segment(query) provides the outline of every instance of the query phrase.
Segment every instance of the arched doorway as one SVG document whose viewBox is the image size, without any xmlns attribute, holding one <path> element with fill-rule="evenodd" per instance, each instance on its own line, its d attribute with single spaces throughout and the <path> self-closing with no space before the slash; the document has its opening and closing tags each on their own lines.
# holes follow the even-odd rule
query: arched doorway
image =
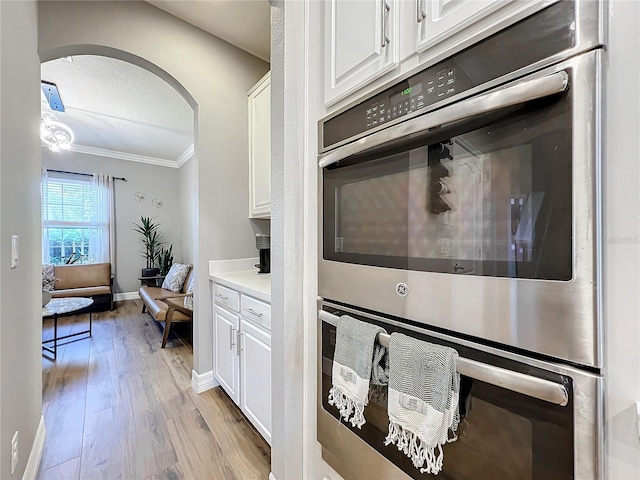
<svg viewBox="0 0 640 480">
<path fill-rule="evenodd" d="M 246 128 L 247 122 L 246 93 L 269 68 L 268 64 L 205 32 L 194 28 L 145 2 L 103 2 L 97 7 L 94 2 L 40 2 L 39 7 L 39 51 L 41 62 L 65 56 L 88 54 L 108 56 L 133 63 L 158 75 L 179 91 L 195 110 L 195 136 L 194 143 L 196 179 L 192 188 L 194 195 L 194 215 L 190 219 L 194 232 L 193 261 L 197 274 L 194 313 L 194 388 L 203 390 L 215 386 L 212 373 L 212 317 L 209 287 L 208 261 L 252 257 L 256 255 L 254 229 L 248 219 L 248 167 L 244 160 L 248 150 Z"/>
</svg>

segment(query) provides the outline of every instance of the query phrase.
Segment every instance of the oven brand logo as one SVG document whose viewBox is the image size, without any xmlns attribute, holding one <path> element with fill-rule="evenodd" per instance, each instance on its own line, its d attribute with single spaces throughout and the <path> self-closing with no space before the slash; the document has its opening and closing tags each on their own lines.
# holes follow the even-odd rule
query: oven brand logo
<svg viewBox="0 0 640 480">
<path fill-rule="evenodd" d="M 403 297 L 407 296 L 409 292 L 409 288 L 406 284 L 401 282 L 396 285 L 396 292 L 399 296 Z"/>
</svg>

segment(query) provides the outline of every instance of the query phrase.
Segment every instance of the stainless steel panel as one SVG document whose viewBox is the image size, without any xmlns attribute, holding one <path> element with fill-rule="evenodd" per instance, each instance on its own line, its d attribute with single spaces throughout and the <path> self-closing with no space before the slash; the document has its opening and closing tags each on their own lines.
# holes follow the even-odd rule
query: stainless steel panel
<svg viewBox="0 0 640 480">
<path fill-rule="evenodd" d="M 461 339 L 439 332 L 427 330 L 379 316 L 321 301 L 321 305 L 332 306 L 341 310 L 398 326 L 450 342 L 465 346 L 548 371 L 571 377 L 573 381 L 574 449 L 575 478 L 583 480 L 604 478 L 603 445 L 604 430 L 603 425 L 603 392 L 602 377 L 567 365 L 548 362 Z M 336 465 L 353 465 L 355 453 L 357 456 L 357 469 L 345 471 L 334 467 L 340 473 L 354 479 L 377 478 L 407 478 L 405 475 L 323 409 L 321 394 L 322 361 L 321 334 L 321 321 L 318 321 L 318 367 L 317 371 L 318 391 L 318 441 L 329 451 L 336 461 Z M 379 474 L 389 471 L 388 476 Z M 391 472 L 400 472 L 395 475 Z"/>
<path fill-rule="evenodd" d="M 566 73 L 561 71 L 541 78 L 530 79 L 454 104 L 447 108 L 424 115 L 396 126 L 367 136 L 355 142 L 339 148 L 323 156 L 319 162 L 319 166 L 323 168 L 350 156 L 410 135 L 426 132 L 434 128 L 440 128 L 448 124 L 511 106 L 516 105 L 562 92 L 566 89 L 568 79 Z"/>
<path fill-rule="evenodd" d="M 531 75 L 531 79 L 543 77 L 555 72 L 566 71 L 570 78 L 569 91 L 572 97 L 573 120 L 573 278 L 568 282 L 470 276 L 399 270 L 319 260 L 319 295 L 324 298 L 364 307 L 368 309 L 527 350 L 591 367 L 603 367 L 600 343 L 601 294 L 599 245 L 600 241 L 600 175 L 600 78 L 601 50 L 596 50 Z M 396 292 L 396 285 L 401 282 L 408 284 L 408 296 L 400 297 Z M 322 253 L 322 234 L 319 241 Z"/>
</svg>

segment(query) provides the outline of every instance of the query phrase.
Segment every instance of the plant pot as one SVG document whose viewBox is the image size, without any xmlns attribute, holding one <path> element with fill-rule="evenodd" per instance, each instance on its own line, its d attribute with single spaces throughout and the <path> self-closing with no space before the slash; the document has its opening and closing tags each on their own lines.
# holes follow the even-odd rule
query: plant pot
<svg viewBox="0 0 640 480">
<path fill-rule="evenodd" d="M 143 268 L 141 271 L 141 277 L 150 277 L 155 276 L 159 274 L 159 268 Z"/>
</svg>

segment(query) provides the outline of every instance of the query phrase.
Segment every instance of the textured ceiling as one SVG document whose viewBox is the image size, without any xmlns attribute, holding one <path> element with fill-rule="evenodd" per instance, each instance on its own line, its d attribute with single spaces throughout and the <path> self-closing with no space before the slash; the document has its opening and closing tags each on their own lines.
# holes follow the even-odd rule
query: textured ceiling
<svg viewBox="0 0 640 480">
<path fill-rule="evenodd" d="M 178 166 L 192 149 L 194 118 L 193 110 L 174 88 L 160 78 L 144 69 L 123 61 L 101 56 L 74 56 L 71 61 L 60 59 L 44 63 L 41 67 L 41 79 L 56 83 L 65 107 L 65 113 L 54 112 L 58 119 L 73 129 L 75 136 L 73 150 L 111 156 L 150 163 Z M 42 111 L 52 111 L 42 93 Z"/>
<path fill-rule="evenodd" d="M 213 0 L 209 1 L 197 0 L 147 0 L 147 2 L 236 46 L 268 62 L 270 61 L 270 7 L 267 0 Z"/>
</svg>

